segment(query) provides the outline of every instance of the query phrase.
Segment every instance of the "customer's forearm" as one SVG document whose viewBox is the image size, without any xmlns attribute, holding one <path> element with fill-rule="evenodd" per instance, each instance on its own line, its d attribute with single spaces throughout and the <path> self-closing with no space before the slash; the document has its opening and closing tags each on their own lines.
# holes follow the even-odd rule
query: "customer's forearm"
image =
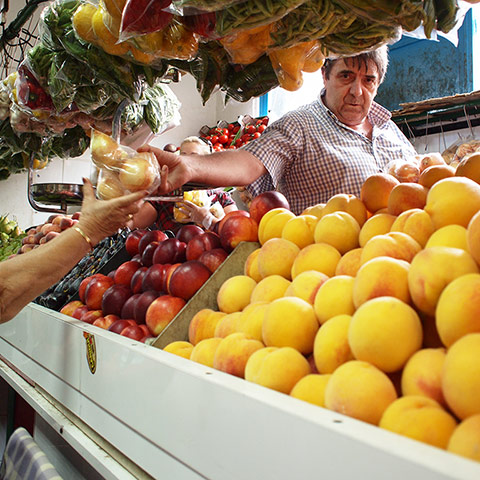
<svg viewBox="0 0 480 480">
<path fill-rule="evenodd" d="M 27 304 L 66 275 L 90 250 L 90 246 L 77 230 L 71 228 L 61 233 L 58 237 L 38 248 L 0 263 L 0 323 L 6 322 L 12 318 Z"/>
</svg>

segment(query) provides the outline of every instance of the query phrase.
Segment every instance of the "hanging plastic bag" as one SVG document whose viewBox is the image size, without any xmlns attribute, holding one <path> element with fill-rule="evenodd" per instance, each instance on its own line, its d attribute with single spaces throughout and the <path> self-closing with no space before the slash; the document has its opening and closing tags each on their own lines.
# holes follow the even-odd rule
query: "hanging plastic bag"
<svg viewBox="0 0 480 480">
<path fill-rule="evenodd" d="M 91 157 L 94 164 L 99 170 L 97 189 L 97 196 L 102 199 L 108 199 L 113 198 L 136 191 L 145 190 L 152 194 L 160 184 L 160 172 L 158 163 L 152 152 L 138 152 L 117 142 L 111 137 L 92 129 L 91 142 Z"/>
</svg>

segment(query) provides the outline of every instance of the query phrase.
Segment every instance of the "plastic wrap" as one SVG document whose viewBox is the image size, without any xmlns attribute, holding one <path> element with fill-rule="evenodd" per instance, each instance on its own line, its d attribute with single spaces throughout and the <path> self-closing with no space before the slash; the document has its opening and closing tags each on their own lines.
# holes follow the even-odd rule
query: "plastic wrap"
<svg viewBox="0 0 480 480">
<path fill-rule="evenodd" d="M 176 16 L 163 30 L 135 37 L 130 40 L 137 49 L 145 53 L 153 55 L 157 58 L 189 60 L 193 59 L 196 55 L 198 50 L 198 36 L 193 32 L 187 29 Z"/>
<path fill-rule="evenodd" d="M 272 37 L 271 48 L 286 48 L 296 44 L 321 38 L 329 34 L 344 30 L 350 26 L 356 18 L 355 13 L 339 4 L 329 0 L 308 0 L 276 22 L 271 35 Z"/>
<path fill-rule="evenodd" d="M 283 49 L 274 50 L 269 53 L 269 57 L 278 80 L 281 87 L 287 90 L 292 91 L 298 90 L 303 85 L 303 71 L 313 72 L 321 68 L 324 62 L 325 58 L 321 50 L 321 45 L 315 40 L 306 42 Z"/>
<path fill-rule="evenodd" d="M 173 18 L 173 14 L 166 10 L 171 4 L 171 0 L 127 0 L 123 9 L 120 27 L 119 38 L 123 41 L 130 38 L 160 31 L 166 27 Z"/>
<path fill-rule="evenodd" d="M 254 62 L 264 54 L 268 49 L 272 42 L 271 33 L 274 25 L 273 21 L 272 23 L 262 26 L 232 34 L 221 39 L 220 42 L 228 53 L 232 63 L 239 64 L 243 64 L 247 65 Z"/>
<path fill-rule="evenodd" d="M 98 131 L 92 129 L 90 149 L 92 161 L 99 170 L 97 189 L 97 196 L 102 199 L 108 199 L 113 198 L 136 191 L 145 190 L 151 193 L 157 189 L 160 183 L 160 172 L 158 163 L 153 153 L 145 152 L 140 153 L 126 146 L 117 143 L 113 138 Z"/>
<path fill-rule="evenodd" d="M 216 19 L 215 32 L 219 38 L 238 32 L 265 25 L 278 20 L 295 8 L 302 4 L 306 0 L 284 0 L 280 1 L 272 0 L 246 0 L 243 2 L 234 4 L 222 10 L 216 11 Z"/>
<path fill-rule="evenodd" d="M 224 9 L 233 5 L 239 3 L 243 2 L 245 0 L 175 0 L 172 2 L 176 9 L 182 10 L 186 14 L 195 10 L 208 12 L 212 12 Z"/>
<path fill-rule="evenodd" d="M 212 206 L 210 197 L 208 195 L 206 190 L 195 190 L 189 191 L 183 193 L 183 201 L 189 201 L 200 207 L 206 207 L 210 208 Z M 176 202 L 173 209 L 173 215 L 176 222 L 183 223 L 191 223 L 190 217 L 181 211 L 182 203 L 180 202 Z"/>
<path fill-rule="evenodd" d="M 352 11 L 359 16 L 371 22 L 387 25 L 401 26 L 405 30 L 410 31 L 414 30 L 421 25 L 424 19 L 423 0 L 334 0 L 339 4 L 343 5 L 346 9 Z M 457 0 L 433 0 L 436 2 L 454 2 Z"/>
</svg>

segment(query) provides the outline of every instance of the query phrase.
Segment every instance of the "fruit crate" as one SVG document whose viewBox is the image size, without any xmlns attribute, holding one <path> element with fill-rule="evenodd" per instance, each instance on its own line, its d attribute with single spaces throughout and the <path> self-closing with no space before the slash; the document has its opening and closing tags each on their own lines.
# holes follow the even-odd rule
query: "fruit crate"
<svg viewBox="0 0 480 480">
<path fill-rule="evenodd" d="M 244 267 L 247 257 L 255 250 L 261 246 L 258 242 L 240 242 L 238 246 L 232 252 L 205 283 L 187 303 L 184 307 L 160 334 L 156 338 L 151 345 L 158 348 L 162 349 L 171 342 L 178 341 L 188 341 L 188 331 L 190 322 L 194 315 L 200 310 L 205 308 L 218 309 L 217 300 L 217 293 L 223 283 L 229 278 L 236 275 L 242 275 L 244 272 Z"/>
</svg>

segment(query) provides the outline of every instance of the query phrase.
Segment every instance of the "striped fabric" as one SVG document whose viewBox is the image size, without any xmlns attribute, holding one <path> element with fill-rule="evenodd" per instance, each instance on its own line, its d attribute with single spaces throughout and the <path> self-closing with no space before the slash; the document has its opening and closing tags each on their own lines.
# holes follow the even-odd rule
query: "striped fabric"
<svg viewBox="0 0 480 480">
<path fill-rule="evenodd" d="M 25 428 L 21 427 L 15 430 L 8 441 L 3 456 L 2 463 L 0 467 L 0 480 L 62 480 L 58 473 L 46 456 L 33 439 Z"/>
<path fill-rule="evenodd" d="M 388 163 L 393 160 L 405 161 L 412 158 L 416 153 L 412 145 L 394 123 L 388 110 L 374 102 L 370 110 L 368 117 L 374 128 L 371 140 L 341 123 L 331 111 L 326 108 L 321 100 L 316 101 L 297 110 L 290 112 L 270 125 L 260 137 L 243 148 L 258 157 L 269 173 L 260 177 L 246 188 L 255 196 L 264 191 L 277 189 L 286 196 L 294 213 L 299 214 L 307 207 L 320 203 L 324 203 L 335 194 L 344 193 L 359 196 L 362 184 L 368 176 L 383 171 Z"/>
</svg>

